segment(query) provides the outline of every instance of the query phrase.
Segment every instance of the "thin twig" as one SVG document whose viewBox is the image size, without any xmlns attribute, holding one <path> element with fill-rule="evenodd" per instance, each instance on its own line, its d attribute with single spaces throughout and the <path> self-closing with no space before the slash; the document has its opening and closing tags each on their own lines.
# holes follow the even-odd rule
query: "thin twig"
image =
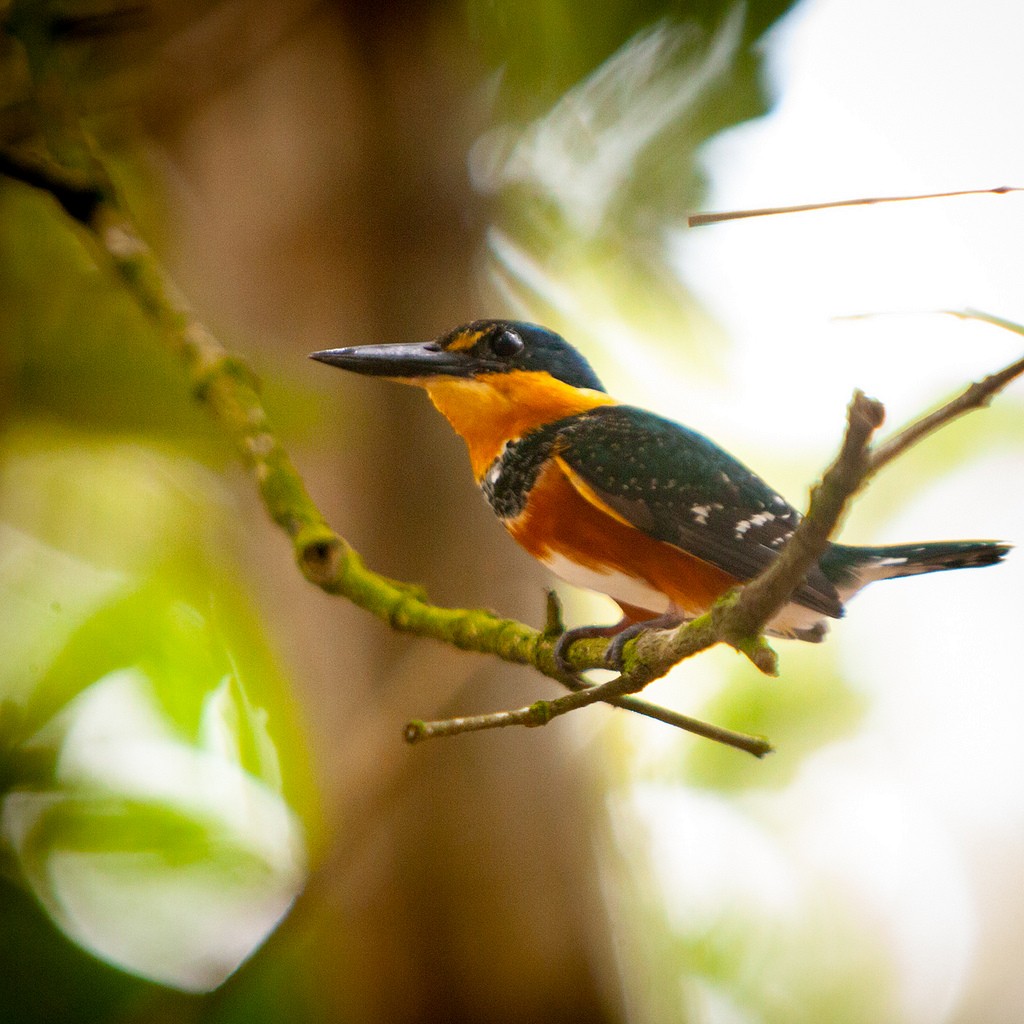
<svg viewBox="0 0 1024 1024">
<path fill-rule="evenodd" d="M 834 208 L 870 205 L 927 199 L 948 198 L 971 195 L 994 194 L 999 195 L 1022 191 L 1022 187 L 1000 186 L 995 188 L 963 190 L 947 192 L 914 195 L 870 197 L 806 204 L 695 214 L 688 217 L 687 222 L 689 227 L 703 226 L 735 220 L 784 214 L 815 211 Z"/>
<path fill-rule="evenodd" d="M 565 684 L 572 686 L 575 692 L 551 701 L 541 700 L 523 708 L 428 721 L 412 720 L 404 727 L 403 738 L 411 744 L 428 739 L 518 725 L 532 727 L 545 725 L 554 718 L 600 701 L 623 709 L 634 710 L 645 716 L 761 758 L 772 752 L 774 747 L 763 737 L 741 733 L 695 719 L 644 701 L 624 691 L 635 683 L 621 675 L 603 684 L 590 685 L 580 680 Z"/>
<path fill-rule="evenodd" d="M 512 726 L 536 727 L 545 725 L 554 718 L 589 705 L 622 696 L 628 684 L 622 675 L 604 683 L 579 689 L 552 700 L 539 700 L 530 705 L 520 708 L 427 722 L 415 720 L 406 725 L 403 734 L 407 743 L 415 743 L 425 739 Z"/>
<path fill-rule="evenodd" d="M 1024 374 L 1024 357 L 977 382 L 972 383 L 959 394 L 931 413 L 909 424 L 884 443 L 875 449 L 871 456 L 866 478 L 874 475 L 877 471 L 897 458 L 918 442 L 947 424 L 971 411 L 987 406 L 995 396 L 1014 380 Z M 1003 319 L 978 312 L 968 310 L 960 312 L 947 311 L 951 315 L 966 319 L 974 319 L 1020 333 L 1024 333 L 1024 328 Z"/>
<path fill-rule="evenodd" d="M 699 720 L 645 700 L 632 694 L 625 694 L 618 697 L 604 697 L 604 701 L 612 706 L 636 712 L 644 716 L 724 745 L 749 753 L 758 758 L 764 757 L 774 749 L 769 741 L 764 737 L 739 732 Z M 580 687 L 589 685 L 577 680 Z"/>
</svg>

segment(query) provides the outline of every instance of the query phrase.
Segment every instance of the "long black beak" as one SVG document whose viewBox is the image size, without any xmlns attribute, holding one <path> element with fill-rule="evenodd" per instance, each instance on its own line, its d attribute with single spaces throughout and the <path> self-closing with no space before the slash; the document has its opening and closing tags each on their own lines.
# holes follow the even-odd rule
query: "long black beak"
<svg viewBox="0 0 1024 1024">
<path fill-rule="evenodd" d="M 468 377 L 480 370 L 480 360 L 463 351 L 448 351 L 433 342 L 377 345 L 331 349 L 312 353 L 309 358 L 361 374 L 396 378 L 419 378 L 438 375 Z"/>
</svg>

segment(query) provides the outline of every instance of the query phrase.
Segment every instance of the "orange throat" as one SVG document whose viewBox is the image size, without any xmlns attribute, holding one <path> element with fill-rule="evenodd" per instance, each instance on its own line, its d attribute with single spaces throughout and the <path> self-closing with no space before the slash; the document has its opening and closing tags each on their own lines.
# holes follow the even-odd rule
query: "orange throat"
<svg viewBox="0 0 1024 1024">
<path fill-rule="evenodd" d="M 447 377 L 430 379 L 423 383 L 433 403 L 467 444 L 474 474 L 478 482 L 507 443 L 544 424 L 600 406 L 615 404 L 615 400 L 603 392 L 575 387 L 555 379 L 545 372 L 514 371 L 507 373 L 486 374 L 470 379 Z"/>
</svg>

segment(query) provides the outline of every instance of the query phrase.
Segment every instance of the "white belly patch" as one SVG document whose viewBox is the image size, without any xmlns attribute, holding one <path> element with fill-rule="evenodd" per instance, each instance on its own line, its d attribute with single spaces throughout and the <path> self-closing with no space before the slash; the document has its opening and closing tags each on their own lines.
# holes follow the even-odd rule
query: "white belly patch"
<svg viewBox="0 0 1024 1024">
<path fill-rule="evenodd" d="M 607 595 L 614 600 L 647 610 L 657 615 L 668 612 L 671 606 L 667 596 L 634 577 L 614 571 L 603 572 L 582 566 L 563 556 L 552 553 L 544 562 L 548 569 L 565 581 L 573 585 Z M 771 635 L 789 637 L 803 633 L 810 634 L 800 639 L 821 639 L 827 630 L 827 622 L 820 613 L 790 602 L 768 623 L 767 632 Z"/>
<path fill-rule="evenodd" d="M 670 606 L 668 597 L 634 577 L 614 571 L 603 572 L 586 568 L 561 555 L 552 553 L 543 562 L 554 574 L 572 585 L 606 594 L 614 600 L 648 610 L 659 615 L 668 611 Z"/>
</svg>

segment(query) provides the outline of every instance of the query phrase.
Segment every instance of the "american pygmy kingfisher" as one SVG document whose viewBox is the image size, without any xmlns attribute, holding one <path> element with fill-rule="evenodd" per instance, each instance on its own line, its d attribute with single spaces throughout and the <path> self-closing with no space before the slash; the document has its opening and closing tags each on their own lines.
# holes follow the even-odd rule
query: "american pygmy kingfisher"
<svg viewBox="0 0 1024 1024">
<path fill-rule="evenodd" d="M 341 348 L 312 353 L 312 358 L 347 370 L 420 386 L 467 444 L 474 475 L 489 505 L 517 542 L 565 581 L 609 595 L 622 608 L 622 622 L 610 627 L 583 627 L 565 632 L 556 651 L 562 664 L 569 644 L 583 636 L 616 636 L 608 655 L 613 664 L 620 656 L 625 639 L 647 625 L 669 626 L 701 614 L 725 591 L 756 576 L 774 559 L 799 522 L 800 514 L 753 472 L 700 433 L 640 408 L 615 402 L 585 359 L 557 333 L 527 322 L 479 319 L 430 342 Z M 831 544 L 786 605 L 768 624 L 769 634 L 815 642 L 824 638 L 827 617 L 839 618 L 850 596 L 874 580 L 997 563 L 1010 546 L 988 540 L 876 546 Z"/>
</svg>

